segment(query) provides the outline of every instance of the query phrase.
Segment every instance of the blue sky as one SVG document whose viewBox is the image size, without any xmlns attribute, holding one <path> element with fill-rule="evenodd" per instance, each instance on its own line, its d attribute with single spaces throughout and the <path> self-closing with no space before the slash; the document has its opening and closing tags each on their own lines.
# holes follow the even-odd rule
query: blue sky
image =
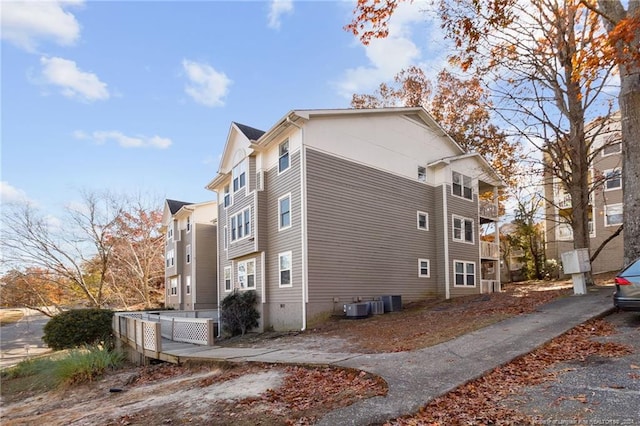
<svg viewBox="0 0 640 426">
<path fill-rule="evenodd" d="M 80 1 L 8 2 L 2 1 L 2 56 L 1 177 L 0 194 L 3 202 L 28 200 L 45 209 L 57 209 L 79 198 L 78 189 L 100 190 L 107 189 L 125 193 L 146 192 L 157 197 L 199 202 L 215 198 L 213 193 L 203 188 L 215 175 L 231 121 L 235 121 L 265 130 L 292 108 L 347 108 L 353 93 L 368 93 L 409 65 L 420 65 L 433 76 L 445 65 L 445 42 L 438 27 L 421 10 L 429 6 L 425 1 L 401 6 L 392 19 L 391 37 L 364 46 L 342 28 L 351 20 L 354 1 L 172 2 L 84 2 Z"/>
</svg>

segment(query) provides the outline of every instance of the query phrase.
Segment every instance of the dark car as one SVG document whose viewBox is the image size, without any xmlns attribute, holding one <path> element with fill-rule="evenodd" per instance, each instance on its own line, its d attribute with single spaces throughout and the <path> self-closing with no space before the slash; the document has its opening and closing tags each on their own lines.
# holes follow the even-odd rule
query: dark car
<svg viewBox="0 0 640 426">
<path fill-rule="evenodd" d="M 639 258 L 622 270 L 615 278 L 616 290 L 614 294 L 614 306 L 622 310 L 633 311 L 640 311 L 640 258 Z"/>
</svg>

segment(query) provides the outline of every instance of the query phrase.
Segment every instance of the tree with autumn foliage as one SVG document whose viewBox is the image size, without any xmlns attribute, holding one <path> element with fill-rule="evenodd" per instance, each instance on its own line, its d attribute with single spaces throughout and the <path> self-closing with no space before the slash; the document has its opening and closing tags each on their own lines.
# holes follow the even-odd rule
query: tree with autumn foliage
<svg viewBox="0 0 640 426">
<path fill-rule="evenodd" d="M 66 287 L 58 284 L 63 279 L 54 275 L 48 271 L 37 268 L 27 268 L 23 271 L 14 269 L 7 272 L 0 277 L 1 295 L 1 305 L 5 307 L 21 307 L 28 308 L 39 311 L 50 317 L 60 311 L 60 305 L 74 302 L 73 295 L 66 291 Z"/>
<path fill-rule="evenodd" d="M 476 77 L 465 80 L 461 80 L 448 71 L 442 70 L 438 75 L 434 91 L 432 83 L 419 67 L 413 66 L 399 72 L 394 78 L 394 85 L 382 82 L 374 94 L 353 94 L 351 105 L 355 108 L 377 108 L 402 105 L 408 107 L 423 106 L 452 138 L 466 151 L 476 151 L 489 161 L 505 182 L 513 183 L 518 170 L 520 147 L 517 143 L 511 143 L 504 132 L 500 131 L 491 121 L 489 98 L 481 85 L 481 81 Z"/>
<path fill-rule="evenodd" d="M 605 116 L 608 112 L 596 104 L 603 94 L 603 87 L 609 82 L 612 66 L 616 65 L 620 76 L 621 88 L 618 101 L 622 117 L 623 168 L 622 175 L 624 194 L 625 264 L 640 255 L 640 199 L 637 195 L 640 185 L 640 1 L 629 0 L 626 10 L 621 0 L 578 0 L 521 2 L 517 0 L 439 0 L 439 13 L 446 36 L 454 41 L 456 52 L 449 58 L 464 69 L 475 69 L 488 74 L 496 95 L 510 107 L 503 109 L 503 118 L 552 160 L 550 170 L 572 196 L 572 212 L 569 220 L 574 232 L 575 248 L 589 247 L 587 204 L 591 188 L 588 177 L 589 157 L 595 151 L 585 138 L 584 130 L 585 122 L 597 118 L 598 112 Z M 401 0 L 358 0 L 352 22 L 345 27 L 367 45 L 372 39 L 388 36 L 388 22 Z M 606 32 L 599 23 L 600 18 L 604 24 Z"/>
</svg>

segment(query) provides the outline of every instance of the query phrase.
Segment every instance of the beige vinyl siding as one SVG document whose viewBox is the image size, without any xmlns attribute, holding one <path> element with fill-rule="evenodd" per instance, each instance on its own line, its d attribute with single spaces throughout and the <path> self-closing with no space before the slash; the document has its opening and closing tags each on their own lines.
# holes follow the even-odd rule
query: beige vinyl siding
<svg viewBox="0 0 640 426">
<path fill-rule="evenodd" d="M 266 298 L 264 308 L 269 319 L 269 323 L 277 330 L 300 329 L 302 325 L 302 255 L 300 169 L 300 152 L 290 152 L 290 168 L 279 175 L 277 165 L 264 173 L 265 181 L 265 194 L 262 198 L 265 202 L 260 208 L 265 211 L 260 213 L 261 220 L 260 227 L 266 234 L 266 241 L 261 241 L 261 247 L 265 247 Z M 292 252 L 291 287 L 279 287 L 279 253 Z M 279 230 L 278 200 L 281 196 L 291 193 L 290 209 L 291 213 L 291 227 L 284 230 Z"/>
<path fill-rule="evenodd" d="M 480 278 L 479 237 L 479 224 L 477 194 L 473 193 L 473 200 L 469 200 L 458 196 L 452 195 L 451 186 L 447 185 L 448 200 L 447 198 L 448 214 L 449 254 L 450 288 L 451 297 L 480 293 Z M 475 262 L 475 287 L 467 287 L 455 286 L 455 277 L 454 260 L 466 262 Z M 453 217 L 456 216 L 473 220 L 473 244 L 453 240 Z"/>
<path fill-rule="evenodd" d="M 233 205 L 227 208 L 225 222 L 228 228 L 229 247 L 227 255 L 229 259 L 233 259 L 241 257 L 256 251 L 255 242 L 255 191 L 246 193 L 244 187 L 234 195 Z M 235 241 L 231 241 L 231 223 L 230 218 L 238 213 L 242 212 L 246 207 L 250 207 L 251 217 L 251 227 L 249 236 Z M 248 175 L 246 180 L 249 180 Z"/>
<path fill-rule="evenodd" d="M 187 233 L 185 228 L 180 231 L 181 235 L 181 239 L 180 243 L 181 247 L 181 262 L 179 266 L 181 277 L 180 287 L 182 296 L 182 301 L 180 309 L 189 310 L 193 309 L 193 284 L 196 279 L 194 268 L 193 257 L 194 248 L 193 243 L 193 231 Z M 186 279 L 187 276 L 191 276 L 191 293 L 187 295 L 186 288 L 187 281 Z M 191 262 L 187 264 L 186 250 L 189 245 L 191 246 Z"/>
<path fill-rule="evenodd" d="M 434 192 L 435 188 L 424 183 L 405 178 L 310 149 L 307 149 L 307 178 L 309 309 L 309 317 L 327 310 L 342 310 L 342 303 L 349 303 L 359 296 L 364 300 L 383 295 L 401 295 L 404 303 L 436 294 L 440 266 L 437 259 Z M 431 278 L 418 278 L 417 266 L 418 258 L 431 259 Z M 417 230 L 417 210 L 429 213 L 429 231 Z"/>
<path fill-rule="evenodd" d="M 445 230 L 443 208 L 443 197 L 442 186 L 434 188 L 432 213 L 430 214 L 430 218 L 433 218 L 430 225 L 433 233 L 433 245 L 442 249 L 436 249 L 434 259 L 431 259 L 432 276 L 436 282 L 436 293 L 441 296 L 446 295 L 445 265 L 446 259 L 444 247 L 445 235 Z"/>
<path fill-rule="evenodd" d="M 195 233 L 195 250 L 192 249 L 193 260 L 195 267 L 195 278 L 192 276 L 192 286 L 195 291 L 191 290 L 195 297 L 194 309 L 212 309 L 217 307 L 217 270 L 216 266 L 217 254 L 217 247 L 216 242 L 217 230 L 215 225 L 210 225 L 195 223 L 191 233 Z"/>
</svg>

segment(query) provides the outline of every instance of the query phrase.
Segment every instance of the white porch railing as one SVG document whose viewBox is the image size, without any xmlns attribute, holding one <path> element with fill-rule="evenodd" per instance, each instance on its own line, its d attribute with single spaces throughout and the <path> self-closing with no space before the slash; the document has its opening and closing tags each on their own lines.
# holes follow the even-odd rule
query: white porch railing
<svg viewBox="0 0 640 426">
<path fill-rule="evenodd" d="M 479 203 L 479 212 L 480 216 L 491 219 L 498 219 L 498 205 L 496 202 L 488 200 L 481 200 Z"/>
<path fill-rule="evenodd" d="M 480 241 L 480 252 L 481 258 L 499 259 L 500 250 L 498 244 L 485 241 Z"/>
<path fill-rule="evenodd" d="M 115 334 L 122 342 L 134 348 L 137 352 L 149 357 L 158 358 L 161 351 L 161 339 L 160 324 L 151 320 L 143 319 L 141 313 L 114 313 L 112 326 Z"/>
<path fill-rule="evenodd" d="M 480 281 L 481 285 L 481 293 L 484 294 L 492 293 L 497 292 L 501 292 L 501 284 L 499 280 L 482 280 Z"/>
</svg>

